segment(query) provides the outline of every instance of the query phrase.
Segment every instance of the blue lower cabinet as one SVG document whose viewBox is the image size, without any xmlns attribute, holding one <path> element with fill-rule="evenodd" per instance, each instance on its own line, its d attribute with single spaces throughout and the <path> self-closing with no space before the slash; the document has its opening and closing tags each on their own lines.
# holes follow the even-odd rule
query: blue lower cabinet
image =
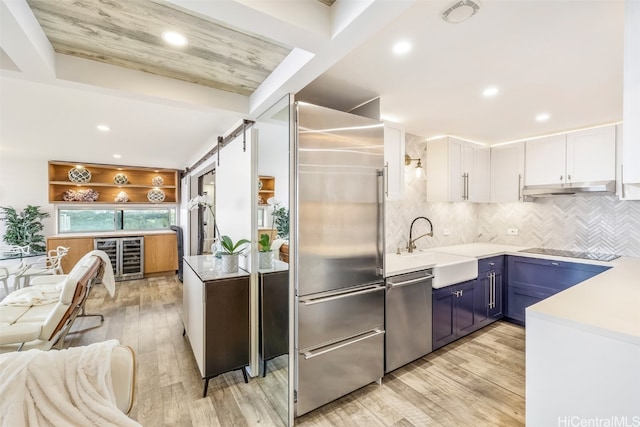
<svg viewBox="0 0 640 427">
<path fill-rule="evenodd" d="M 433 310 L 433 322 L 432 341 L 434 350 L 447 344 L 478 329 L 482 326 L 477 320 L 476 315 L 476 301 L 483 299 L 477 279 L 433 290 L 432 306 Z"/>
<path fill-rule="evenodd" d="M 525 325 L 525 308 L 579 283 L 609 269 L 609 267 L 596 265 L 514 256 L 507 256 L 507 306 L 505 316 L 516 323 Z"/>
<path fill-rule="evenodd" d="M 498 256 L 479 260 L 478 265 L 478 285 L 481 295 L 476 300 L 476 321 L 482 326 L 487 325 L 503 317 L 504 267 L 504 256 Z"/>
</svg>

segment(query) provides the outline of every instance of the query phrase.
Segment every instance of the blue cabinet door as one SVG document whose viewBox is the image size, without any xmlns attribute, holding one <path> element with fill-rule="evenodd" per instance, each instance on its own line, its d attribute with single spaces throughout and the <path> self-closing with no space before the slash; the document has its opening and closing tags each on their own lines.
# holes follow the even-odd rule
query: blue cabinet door
<svg viewBox="0 0 640 427">
<path fill-rule="evenodd" d="M 554 294 L 555 292 L 547 288 L 534 286 L 510 285 L 508 288 L 508 310 L 506 315 L 509 319 L 513 320 L 522 325 L 525 324 L 525 308 L 534 304 Z"/>
<path fill-rule="evenodd" d="M 525 320 L 525 308 L 594 276 L 609 269 L 611 267 L 561 261 L 513 256 L 507 256 L 507 270 L 508 274 L 507 283 L 506 317 L 524 326 Z"/>
<path fill-rule="evenodd" d="M 433 290 L 432 299 L 433 320 L 432 325 L 432 346 L 434 350 L 443 346 L 480 328 L 483 325 L 478 322 L 476 313 L 478 301 L 483 299 L 482 289 L 478 284 L 477 279 L 438 289 Z"/>
<path fill-rule="evenodd" d="M 478 286 L 481 294 L 476 302 L 476 319 L 480 326 L 485 326 L 503 317 L 503 297 L 504 287 L 503 283 L 504 273 L 504 256 L 499 256 L 478 260 L 479 273 L 478 278 Z"/>
<path fill-rule="evenodd" d="M 476 311 L 477 301 L 484 301 L 484 295 L 479 284 L 479 280 L 474 280 L 465 282 L 456 286 L 458 293 L 456 300 L 456 312 L 454 326 L 458 338 L 473 332 L 483 326 L 477 321 Z"/>
<path fill-rule="evenodd" d="M 488 321 L 491 322 L 498 320 L 504 316 L 503 311 L 504 278 L 504 275 L 502 271 L 495 271 L 494 282 L 493 302 L 493 306 L 489 308 L 488 317 Z"/>
<path fill-rule="evenodd" d="M 456 331 L 454 325 L 454 319 L 456 310 L 456 301 L 455 286 L 442 288 L 433 290 L 432 299 L 432 346 L 434 350 L 448 344 L 456 339 Z"/>
</svg>

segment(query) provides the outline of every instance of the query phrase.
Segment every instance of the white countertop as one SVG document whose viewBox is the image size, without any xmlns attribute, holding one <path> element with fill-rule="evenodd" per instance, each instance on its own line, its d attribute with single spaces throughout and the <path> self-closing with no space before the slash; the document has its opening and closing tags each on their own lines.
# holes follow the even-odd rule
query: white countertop
<svg viewBox="0 0 640 427">
<path fill-rule="evenodd" d="M 621 257 L 610 263 L 612 268 L 553 296 L 527 308 L 526 317 L 534 316 L 557 322 L 591 332 L 640 345 L 640 258 Z"/>
<path fill-rule="evenodd" d="M 197 255 L 195 256 L 185 256 L 184 260 L 188 265 L 196 274 L 202 282 L 224 279 L 249 276 L 249 273 L 240 268 L 237 273 L 222 273 L 221 268 L 221 261 L 212 255 Z"/>
</svg>

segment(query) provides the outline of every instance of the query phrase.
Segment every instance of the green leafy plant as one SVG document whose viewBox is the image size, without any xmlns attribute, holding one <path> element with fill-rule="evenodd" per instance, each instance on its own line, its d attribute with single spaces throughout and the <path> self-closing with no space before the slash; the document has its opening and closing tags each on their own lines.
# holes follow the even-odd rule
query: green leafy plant
<svg viewBox="0 0 640 427">
<path fill-rule="evenodd" d="M 270 245 L 270 238 L 268 234 L 264 233 L 263 234 L 262 233 L 258 242 L 259 246 L 259 251 L 262 252 L 268 252 L 271 250 Z"/>
<path fill-rule="evenodd" d="M 234 244 L 232 240 L 229 236 L 225 235 L 220 238 L 222 250 L 222 255 L 230 255 L 241 254 L 245 251 L 246 247 L 242 247 L 242 246 L 251 242 L 246 239 L 240 239 Z"/>
<path fill-rule="evenodd" d="M 289 210 L 283 207 L 278 207 L 276 206 L 272 214 L 274 218 L 274 225 L 277 230 L 277 234 L 279 238 L 284 239 L 289 239 Z"/>
<path fill-rule="evenodd" d="M 40 211 L 40 206 L 29 205 L 19 213 L 13 207 L 0 207 L 2 211 L 0 219 L 6 223 L 6 231 L 3 240 L 6 244 L 21 246 L 29 246 L 31 251 L 42 252 L 46 250 L 46 246 L 44 236 L 40 232 L 45 228 L 41 221 L 45 218 L 51 217 L 49 213 Z"/>
</svg>

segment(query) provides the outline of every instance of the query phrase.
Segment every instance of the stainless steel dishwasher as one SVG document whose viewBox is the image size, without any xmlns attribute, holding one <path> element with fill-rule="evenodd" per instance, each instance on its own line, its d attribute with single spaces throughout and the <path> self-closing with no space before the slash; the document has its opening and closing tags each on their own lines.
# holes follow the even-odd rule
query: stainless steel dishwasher
<svg viewBox="0 0 640 427">
<path fill-rule="evenodd" d="M 385 373 L 392 371 L 427 354 L 432 351 L 432 270 L 422 270 L 420 271 L 389 277 L 386 280 L 385 319 Z"/>
</svg>

